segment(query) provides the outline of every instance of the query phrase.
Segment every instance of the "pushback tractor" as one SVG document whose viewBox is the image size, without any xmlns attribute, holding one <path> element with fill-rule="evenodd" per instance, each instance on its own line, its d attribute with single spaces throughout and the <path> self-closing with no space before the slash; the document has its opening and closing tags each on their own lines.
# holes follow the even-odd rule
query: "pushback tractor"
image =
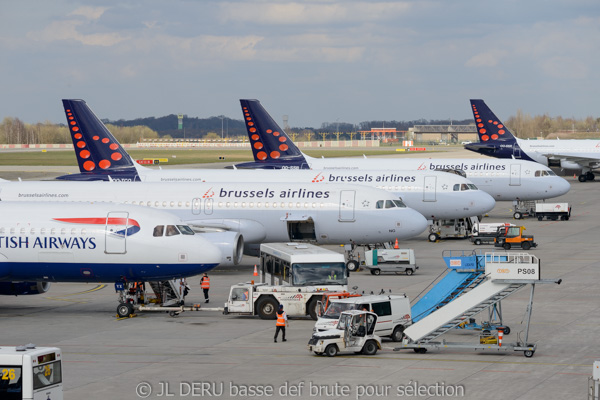
<svg viewBox="0 0 600 400">
<path fill-rule="evenodd" d="M 279 305 L 283 305 L 287 315 L 291 317 L 300 317 L 309 316 L 316 321 L 320 302 L 324 301 L 324 294 L 331 292 L 348 292 L 347 273 L 344 256 L 345 255 L 309 244 L 289 243 L 267 243 L 260 246 L 260 267 L 257 271 L 261 282 L 255 283 L 254 281 L 236 284 L 231 287 L 229 297 L 224 308 L 224 314 L 230 314 L 234 313 L 259 316 L 263 319 L 274 319 Z"/>
</svg>

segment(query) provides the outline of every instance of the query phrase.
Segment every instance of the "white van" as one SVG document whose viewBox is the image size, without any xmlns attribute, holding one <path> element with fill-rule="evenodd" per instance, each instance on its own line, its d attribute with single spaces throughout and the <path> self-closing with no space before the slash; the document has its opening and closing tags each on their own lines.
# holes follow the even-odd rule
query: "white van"
<svg viewBox="0 0 600 400">
<path fill-rule="evenodd" d="M 323 314 L 319 316 L 313 331 L 318 332 L 333 329 L 337 326 L 339 317 L 341 312 L 349 310 L 364 310 L 373 312 L 378 315 L 377 323 L 374 334 L 382 337 L 385 336 L 391 337 L 393 341 L 402 341 L 404 329 L 412 323 L 411 310 L 409 299 L 404 295 L 398 295 L 390 294 L 388 295 L 374 295 L 355 297 L 343 299 L 333 299 Z"/>
</svg>

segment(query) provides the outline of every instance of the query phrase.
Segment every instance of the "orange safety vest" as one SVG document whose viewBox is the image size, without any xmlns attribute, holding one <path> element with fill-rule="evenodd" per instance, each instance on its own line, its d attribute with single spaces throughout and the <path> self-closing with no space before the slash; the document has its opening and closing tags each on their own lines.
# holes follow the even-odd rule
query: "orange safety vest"
<svg viewBox="0 0 600 400">
<path fill-rule="evenodd" d="M 277 312 L 277 317 L 276 326 L 285 326 L 286 324 L 285 316 L 285 312 L 280 313 L 282 314 L 278 313 Z"/>
<path fill-rule="evenodd" d="M 209 289 L 210 287 L 210 281 L 209 277 L 203 277 L 201 283 L 201 288 L 204 289 Z"/>
</svg>

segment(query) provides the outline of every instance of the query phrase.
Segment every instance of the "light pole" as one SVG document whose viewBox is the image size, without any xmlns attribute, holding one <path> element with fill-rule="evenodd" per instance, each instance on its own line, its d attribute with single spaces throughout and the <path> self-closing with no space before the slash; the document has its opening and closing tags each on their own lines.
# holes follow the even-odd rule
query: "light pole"
<svg viewBox="0 0 600 400">
<path fill-rule="evenodd" d="M 223 122 L 225 117 L 222 115 L 219 117 L 222 121 L 222 130 L 221 128 L 222 132 L 222 142 L 224 138 L 223 133 Z"/>
</svg>

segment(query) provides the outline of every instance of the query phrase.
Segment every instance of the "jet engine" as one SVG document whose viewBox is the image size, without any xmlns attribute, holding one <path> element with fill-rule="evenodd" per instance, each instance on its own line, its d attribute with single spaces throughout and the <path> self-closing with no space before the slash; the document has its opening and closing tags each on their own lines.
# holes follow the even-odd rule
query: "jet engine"
<svg viewBox="0 0 600 400">
<path fill-rule="evenodd" d="M 50 286 L 50 282 L 0 282 L 0 295 L 32 295 L 45 293 L 49 290 Z"/>
<path fill-rule="evenodd" d="M 199 234 L 220 249 L 223 256 L 219 266 L 231 266 L 239 264 L 241 261 L 243 256 L 244 244 L 243 236 L 238 232 L 226 231 L 217 232 L 204 232 Z"/>
<path fill-rule="evenodd" d="M 581 165 L 575 162 L 562 159 L 560 161 L 560 165 L 562 169 L 573 170 L 579 170 L 581 169 Z"/>
</svg>

